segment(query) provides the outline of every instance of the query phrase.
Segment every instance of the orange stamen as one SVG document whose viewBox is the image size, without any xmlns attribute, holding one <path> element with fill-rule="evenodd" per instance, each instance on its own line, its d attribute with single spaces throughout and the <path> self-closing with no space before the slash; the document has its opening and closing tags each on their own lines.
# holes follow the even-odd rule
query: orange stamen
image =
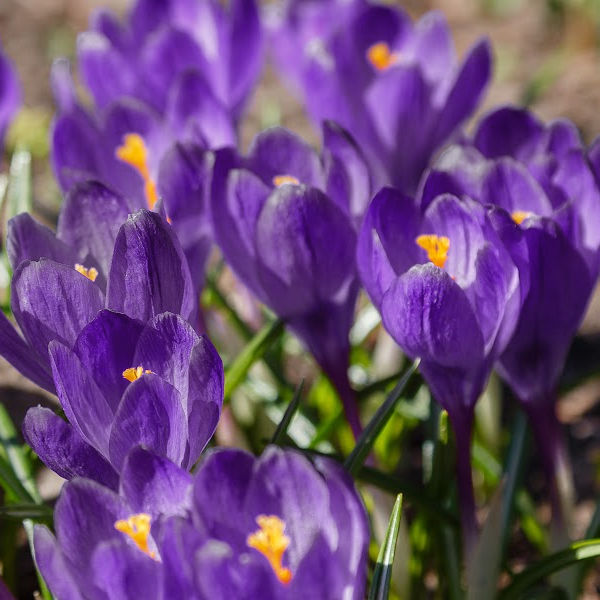
<svg viewBox="0 0 600 600">
<path fill-rule="evenodd" d="M 533 213 L 527 211 L 523 211 L 517 210 L 519 211 L 514 211 L 511 215 L 512 220 L 516 223 L 516 224 L 521 225 L 524 220 L 530 217 Z"/>
<path fill-rule="evenodd" d="M 426 235 L 421 235 L 416 238 L 416 243 L 427 252 L 428 258 L 432 263 L 440 268 L 444 268 L 446 262 L 450 244 L 449 238 L 444 236 L 438 236 L 434 234 L 424 234 Z"/>
<path fill-rule="evenodd" d="M 284 534 L 285 528 L 285 523 L 278 516 L 273 516 L 259 515 L 256 519 L 259 529 L 247 537 L 247 545 L 257 550 L 266 557 L 280 582 L 287 585 L 292 579 L 292 574 L 290 569 L 282 566 L 283 555 L 290 543 L 290 539 Z"/>
<path fill-rule="evenodd" d="M 130 537 L 139 549 L 152 558 L 155 558 L 155 553 L 149 550 L 148 544 L 148 540 L 150 532 L 151 516 L 145 513 L 139 513 L 132 516 L 125 520 L 119 520 L 115 522 L 114 527 L 119 531 Z"/>
<path fill-rule="evenodd" d="M 280 187 L 286 184 L 299 185 L 300 181 L 296 177 L 289 175 L 278 175 L 273 178 L 273 186 Z"/>
<path fill-rule="evenodd" d="M 97 269 L 93 267 L 87 268 L 82 265 L 78 263 L 74 265 L 75 270 L 93 282 L 95 282 L 98 275 Z"/>
<path fill-rule="evenodd" d="M 136 367 L 131 367 L 123 371 L 122 376 L 129 381 L 132 382 L 140 378 L 144 373 L 148 374 L 152 374 L 154 372 L 150 370 L 144 370 L 142 366 Z"/>
<path fill-rule="evenodd" d="M 139 134 L 133 133 L 127 133 L 123 139 L 123 144 L 116 149 L 116 157 L 136 170 L 142 178 L 144 182 L 144 190 L 147 203 L 149 210 L 153 209 L 158 199 L 158 194 L 156 185 L 150 174 L 148 166 L 148 151 L 145 143 L 143 139 Z"/>
<path fill-rule="evenodd" d="M 374 68 L 381 71 L 391 67 L 398 63 L 400 59 L 400 54 L 395 52 L 391 52 L 387 42 L 378 42 L 369 47 L 367 51 L 367 58 Z"/>
</svg>

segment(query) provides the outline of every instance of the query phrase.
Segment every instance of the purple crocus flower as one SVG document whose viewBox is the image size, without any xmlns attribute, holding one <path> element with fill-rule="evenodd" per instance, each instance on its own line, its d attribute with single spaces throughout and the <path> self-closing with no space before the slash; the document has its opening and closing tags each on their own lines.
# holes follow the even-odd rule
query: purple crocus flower
<svg viewBox="0 0 600 600">
<path fill-rule="evenodd" d="M 347 134 L 332 122 L 324 125 L 324 149 L 322 157 L 295 135 L 285 129 L 275 128 L 258 134 L 246 158 L 237 160 L 243 167 L 231 170 L 223 193 L 216 192 L 212 197 L 213 226 L 216 240 L 234 271 L 259 299 L 272 308 L 304 342 L 340 393 L 349 422 L 356 434 L 361 429 L 354 397 L 347 378 L 349 351 L 348 333 L 351 325 L 358 288 L 354 259 L 356 238 L 355 227 L 359 222 L 370 195 L 369 172 L 358 148 Z M 224 178 L 220 155 L 215 166 L 216 177 Z M 229 153 L 224 161 L 231 166 Z"/>
<path fill-rule="evenodd" d="M 208 148 L 236 145 L 236 137 L 230 115 L 213 95 L 195 71 L 185 71 L 177 78 L 163 116 L 137 99 L 126 98 L 112 102 L 108 107 L 91 112 L 83 108 L 77 100 L 68 66 L 63 60 L 53 66 L 53 85 L 59 109 L 52 131 L 52 161 L 57 180 L 66 194 L 79 182 L 91 180 L 100 181 L 126 198 L 131 212 L 141 208 L 156 210 L 168 217 L 183 247 L 197 290 L 202 286 L 205 262 L 211 248 L 211 238 L 206 203 L 203 199 L 210 179 L 213 157 Z"/>
<path fill-rule="evenodd" d="M 129 453 L 121 477 L 120 496 L 89 480 L 78 479 L 66 484 L 55 509 L 56 539 L 42 525 L 35 528 L 36 560 L 51 590 L 65 600 L 104 598 L 107 592 L 124 599 L 144 598 L 237 599 L 279 599 L 316 598 L 321 600 L 360 599 L 364 594 L 369 533 L 366 512 L 350 478 L 340 467 L 325 459 L 317 459 L 314 465 L 297 452 L 271 447 L 258 459 L 238 450 L 219 450 L 207 455 L 193 481 L 174 465 L 139 448 Z M 93 524 L 86 525 L 93 513 Z"/>
<path fill-rule="evenodd" d="M 306 27 L 298 24 L 299 13 L 291 12 L 288 20 L 283 22 L 281 35 L 297 41 L 296 52 L 291 54 L 289 64 L 280 65 L 284 73 L 301 71 L 298 77 L 310 117 L 316 124 L 325 119 L 334 119 L 349 131 L 368 153 L 379 184 L 389 183 L 409 194 L 414 193 L 420 178 L 435 152 L 454 136 L 463 122 L 475 111 L 490 78 L 491 66 L 490 48 L 487 41 L 480 41 L 470 50 L 462 63 L 458 64 L 447 23 L 441 13 L 430 12 L 415 24 L 401 9 L 366 2 L 363 10 L 347 10 L 334 17 L 325 11 L 322 18 L 335 18 L 335 26 L 324 27 L 330 34 L 311 42 L 310 49 L 306 49 L 302 33 Z M 282 60 L 291 53 L 285 52 Z"/>
<path fill-rule="evenodd" d="M 12 63 L 8 57 L 2 52 L 2 48 L 0 45 L 0 152 L 2 149 L 5 136 L 9 125 L 20 106 L 22 99 L 22 94 L 21 87 Z"/>
<path fill-rule="evenodd" d="M 195 324 L 198 310 L 197 301 L 187 263 L 180 246 L 170 227 L 160 215 L 142 210 L 127 218 L 128 208 L 123 200 L 99 184 L 85 184 L 77 188 L 67 199 L 60 216 L 57 234 L 37 223 L 26 213 L 10 220 L 7 248 L 14 271 L 11 288 L 11 309 L 23 335 L 23 339 L 4 315 L 0 315 L 0 354 L 24 375 L 48 391 L 54 391 L 48 354 L 48 344 L 55 339 L 71 348 L 81 330 L 104 308 L 122 312 L 145 323 L 161 313 L 172 312 Z"/>
<path fill-rule="evenodd" d="M 182 72 L 194 69 L 205 81 L 207 86 L 237 120 L 259 75 L 262 65 L 262 35 L 257 6 L 255 0 L 233 0 L 227 9 L 217 0 L 169 0 L 162 2 L 151 0 L 137 0 L 124 23 L 119 22 L 114 15 L 105 10 L 97 12 L 92 19 L 90 30 L 79 36 L 77 53 L 81 75 L 98 108 L 104 108 L 123 96 L 138 99 L 162 113 L 165 109 L 172 84 Z"/>
<path fill-rule="evenodd" d="M 57 394 L 69 422 L 65 422 L 48 409 L 40 407 L 29 409 L 23 424 L 24 437 L 46 465 L 66 479 L 83 475 L 114 488 L 128 450 L 141 443 L 187 469 L 195 463 L 215 430 L 223 399 L 223 368 L 221 360 L 210 341 L 205 336 L 199 337 L 181 317 L 170 313 L 159 314 L 146 324 L 116 312 L 104 310 L 79 333 L 72 348 L 56 340 L 51 342 L 48 350 Z"/>
<path fill-rule="evenodd" d="M 467 195 L 483 203 L 497 206 L 515 222 L 507 227 L 518 230 L 526 245 L 525 256 L 516 259 L 525 287 L 523 304 L 515 333 L 498 361 L 498 371 L 517 396 L 529 414 L 545 466 L 553 480 L 561 457 L 560 430 L 555 413 L 556 389 L 570 344 L 581 321 L 598 276 L 600 264 L 600 192 L 584 148 L 574 125 L 565 120 L 555 121 L 546 126 L 527 110 L 503 106 L 483 118 L 472 138 L 448 149 L 439 159 L 420 187 L 423 205 L 443 191 Z"/>
<path fill-rule="evenodd" d="M 448 194 L 436 197 L 425 210 L 421 210 L 416 202 L 391 188 L 384 188 L 375 197 L 367 213 L 359 238 L 357 259 L 360 276 L 371 299 L 382 315 L 384 327 L 410 357 L 421 359 L 420 368 L 435 397 L 448 412 L 456 435 L 458 480 L 467 555 L 471 552 L 476 533 L 475 509 L 471 477 L 470 444 L 474 406 L 485 385 L 493 365 L 512 335 L 518 318 L 521 298 L 518 270 L 503 242 L 496 233 L 484 208 L 479 204 L 466 198 L 462 200 Z"/>
</svg>

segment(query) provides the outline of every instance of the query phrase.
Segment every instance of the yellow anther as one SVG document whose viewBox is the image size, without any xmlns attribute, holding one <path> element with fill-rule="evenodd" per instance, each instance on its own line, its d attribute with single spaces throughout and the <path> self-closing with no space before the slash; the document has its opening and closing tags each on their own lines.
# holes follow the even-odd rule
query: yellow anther
<svg viewBox="0 0 600 600">
<path fill-rule="evenodd" d="M 149 550 L 148 541 L 151 525 L 151 515 L 144 513 L 139 513 L 132 516 L 125 520 L 119 520 L 115 522 L 114 527 L 119 531 L 130 537 L 140 550 L 152 558 L 155 558 L 155 553 Z"/>
<path fill-rule="evenodd" d="M 144 370 L 142 366 L 136 367 L 131 367 L 123 371 L 122 376 L 129 381 L 132 382 L 140 378 L 144 373 L 148 374 L 152 374 L 154 372 L 150 370 Z"/>
<path fill-rule="evenodd" d="M 282 566 L 282 560 L 285 552 L 290 543 L 290 539 L 284 534 L 285 528 L 285 522 L 276 516 L 259 515 L 256 519 L 259 529 L 247 537 L 247 545 L 263 554 L 267 559 L 280 582 L 287 585 L 292 579 L 292 574 L 290 569 Z"/>
<path fill-rule="evenodd" d="M 533 213 L 527 211 L 523 211 L 517 210 L 519 211 L 514 211 L 511 215 L 512 218 L 515 223 L 519 225 L 526 219 L 530 217 Z"/>
<path fill-rule="evenodd" d="M 417 245 L 424 249 L 427 253 L 429 260 L 435 265 L 441 268 L 443 268 L 446 262 L 450 244 L 449 238 L 444 236 L 438 236 L 434 234 L 425 234 L 417 237 L 416 240 Z"/>
<path fill-rule="evenodd" d="M 142 178 L 144 182 L 144 190 L 147 204 L 149 209 L 153 209 L 158 199 L 158 194 L 156 185 L 150 174 L 148 166 L 148 151 L 145 143 L 143 139 L 139 134 L 133 133 L 127 133 L 123 139 L 123 144 L 116 149 L 116 157 L 136 170 Z"/>
<path fill-rule="evenodd" d="M 95 282 L 98 275 L 97 269 L 93 267 L 87 268 L 82 265 L 78 263 L 74 265 L 75 270 L 93 282 Z"/>
<path fill-rule="evenodd" d="M 369 47 L 367 51 L 367 58 L 374 68 L 378 70 L 385 70 L 398 63 L 400 59 L 400 54 L 395 52 L 391 52 L 387 42 L 378 42 Z"/>
<path fill-rule="evenodd" d="M 289 175 L 278 175 L 272 178 L 273 183 L 276 187 L 280 187 L 286 184 L 299 185 L 300 181 L 296 177 Z"/>
</svg>

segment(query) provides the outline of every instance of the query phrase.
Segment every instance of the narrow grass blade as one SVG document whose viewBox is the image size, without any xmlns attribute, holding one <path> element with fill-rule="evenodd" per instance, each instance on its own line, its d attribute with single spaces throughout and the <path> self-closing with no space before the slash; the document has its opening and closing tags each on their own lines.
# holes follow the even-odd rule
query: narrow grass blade
<svg viewBox="0 0 600 600">
<path fill-rule="evenodd" d="M 418 358 L 405 373 L 394 389 L 372 418 L 357 441 L 356 446 L 348 457 L 344 465 L 351 475 L 355 475 L 372 449 L 374 443 L 380 433 L 393 414 L 397 403 L 408 384 L 418 368 L 420 362 Z"/>
<path fill-rule="evenodd" d="M 16 520 L 21 521 L 25 519 L 32 519 L 38 521 L 50 521 L 52 518 L 52 510 L 49 506 L 41 504 L 26 503 L 24 504 L 11 504 L 3 506 L 0 506 L 0 520 L 5 519 Z"/>
<path fill-rule="evenodd" d="M 382 543 L 375 567 L 369 595 L 369 600 L 386 600 L 389 596 L 390 584 L 397 540 L 399 531 L 402 509 L 403 498 L 402 494 L 398 494 L 390 518 L 385 538 Z"/>
<path fill-rule="evenodd" d="M 565 549 L 544 558 L 515 576 L 510 585 L 500 592 L 497 600 L 518 600 L 524 598 L 523 594 L 540 581 L 553 574 L 579 562 L 588 560 L 592 558 L 600 557 L 600 539 L 593 539 L 573 543 Z"/>
<path fill-rule="evenodd" d="M 226 369 L 225 380 L 225 400 L 229 399 L 231 395 L 243 381 L 252 365 L 262 358 L 272 344 L 283 334 L 284 328 L 284 321 L 277 319 L 265 325 L 254 337 L 242 351 Z"/>
<path fill-rule="evenodd" d="M 272 438 L 271 443 L 277 445 L 282 445 L 284 440 L 290 423 L 297 411 L 299 407 L 302 396 L 302 393 L 304 385 L 304 380 L 302 380 L 298 386 L 291 401 L 290 402 Z"/>
</svg>

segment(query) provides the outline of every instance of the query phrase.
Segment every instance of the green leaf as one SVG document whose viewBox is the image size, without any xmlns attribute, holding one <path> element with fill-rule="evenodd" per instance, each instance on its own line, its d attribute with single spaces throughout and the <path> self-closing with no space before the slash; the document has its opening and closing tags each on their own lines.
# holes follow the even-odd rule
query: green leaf
<svg viewBox="0 0 600 600">
<path fill-rule="evenodd" d="M 272 344 L 283 334 L 284 328 L 284 323 L 281 319 L 277 319 L 266 324 L 254 337 L 228 367 L 225 374 L 225 398 L 226 402 L 230 398 L 232 394 L 243 381 L 252 365 L 262 358 Z"/>
<path fill-rule="evenodd" d="M 0 520 L 5 519 L 17 520 L 21 521 L 25 519 L 30 519 L 38 521 L 51 521 L 53 513 L 51 507 L 41 504 L 25 503 L 23 504 L 11 504 L 3 506 L 0 506 Z"/>
<path fill-rule="evenodd" d="M 565 549 L 544 558 L 515 576 L 510 585 L 500 592 L 497 600 L 520 600 L 525 598 L 524 594 L 533 586 L 549 576 L 581 561 L 585 561 L 593 558 L 600 557 L 600 538 L 586 540 L 573 543 Z"/>
<path fill-rule="evenodd" d="M 4 465 L 0 465 L 0 477 L 4 480 L 8 477 L 9 482 L 11 479 L 7 472 L 7 467 L 19 481 L 20 487 L 26 489 L 27 497 L 23 496 L 22 490 L 19 490 L 18 500 L 26 502 L 30 502 L 41 503 L 41 498 L 37 490 L 33 476 L 33 467 L 24 448 L 20 443 L 18 437 L 17 432 L 7 411 L 3 404 L 0 404 L 0 444 L 2 447 L 5 458 Z"/>
<path fill-rule="evenodd" d="M 393 414 L 397 403 L 408 384 L 417 370 L 419 365 L 419 359 L 414 361 L 385 401 L 377 411 L 360 436 L 353 450 L 346 460 L 344 465 L 350 474 L 355 475 L 370 452 L 377 437 Z"/>
<path fill-rule="evenodd" d="M 17 502 L 24 503 L 34 503 L 34 500 L 28 491 L 23 485 L 19 479 L 15 474 L 10 464 L 4 457 L 0 456 L 0 485 L 5 489 L 6 493 L 11 495 Z"/>
<path fill-rule="evenodd" d="M 7 220 L 12 217 L 23 212 L 31 212 L 32 206 L 32 185 L 31 162 L 31 155 L 27 150 L 21 149 L 17 149 L 13 155 L 11 161 L 9 173 L 9 183 L 7 199 L 8 200 L 6 218 Z"/>
<path fill-rule="evenodd" d="M 271 443 L 277 445 L 281 445 L 283 442 L 287 432 L 287 430 L 291 421 L 298 409 L 302 397 L 302 393 L 304 385 L 304 380 L 302 380 L 296 390 L 293 397 L 288 406 L 272 438 Z"/>
<path fill-rule="evenodd" d="M 390 583 L 401 517 L 403 497 L 402 494 L 398 494 L 390 518 L 385 538 L 381 546 L 375 567 L 369 595 L 369 600 L 386 600 L 389 596 Z"/>
<path fill-rule="evenodd" d="M 23 523 L 27 536 L 36 571 L 39 587 L 40 594 L 44 600 L 53 600 L 53 597 L 44 580 L 38 567 L 35 554 L 33 529 L 34 525 L 33 521 L 27 518 Z"/>
</svg>

